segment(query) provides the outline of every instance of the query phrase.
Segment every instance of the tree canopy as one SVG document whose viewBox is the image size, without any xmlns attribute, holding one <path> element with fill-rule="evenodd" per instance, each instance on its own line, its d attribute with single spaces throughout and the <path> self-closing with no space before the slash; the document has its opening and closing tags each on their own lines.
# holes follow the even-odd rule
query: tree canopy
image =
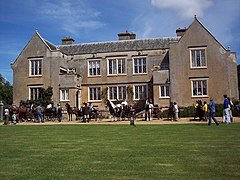
<svg viewBox="0 0 240 180">
<path fill-rule="evenodd" d="M 4 105 L 11 105 L 13 101 L 13 88 L 11 84 L 1 75 L 1 72 L 0 74 L 0 101 L 2 101 Z"/>
</svg>

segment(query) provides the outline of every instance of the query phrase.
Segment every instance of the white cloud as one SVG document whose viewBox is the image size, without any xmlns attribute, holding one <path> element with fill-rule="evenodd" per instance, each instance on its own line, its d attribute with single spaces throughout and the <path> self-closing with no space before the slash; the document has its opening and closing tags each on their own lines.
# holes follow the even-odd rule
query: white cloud
<svg viewBox="0 0 240 180">
<path fill-rule="evenodd" d="M 211 6 L 212 4 L 212 0 L 183 0 L 179 1 L 173 0 L 151 0 L 151 4 L 158 9 L 171 9 L 176 11 L 181 18 L 186 19 L 191 18 L 195 15 L 199 16 L 197 17 L 202 17 L 204 13 L 204 10 Z"/>
<path fill-rule="evenodd" d="M 92 8 L 86 3 L 83 1 L 65 0 L 61 0 L 63 1 L 45 1 L 40 7 L 40 13 L 43 17 L 56 24 L 62 29 L 67 32 L 69 32 L 75 35 L 77 35 L 82 31 L 97 29 L 105 25 L 99 19 L 99 18 L 101 14 L 96 10 Z"/>
</svg>

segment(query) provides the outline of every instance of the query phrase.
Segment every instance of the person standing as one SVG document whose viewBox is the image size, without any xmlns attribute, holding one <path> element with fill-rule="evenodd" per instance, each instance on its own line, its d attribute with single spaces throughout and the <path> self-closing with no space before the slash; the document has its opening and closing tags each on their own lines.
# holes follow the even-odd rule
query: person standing
<svg viewBox="0 0 240 180">
<path fill-rule="evenodd" d="M 179 110 L 178 106 L 176 102 L 173 103 L 174 119 L 176 121 L 178 121 L 179 117 L 178 116 Z"/>
<path fill-rule="evenodd" d="M 9 118 L 10 112 L 9 114 L 9 110 L 10 109 L 6 108 L 4 110 L 4 125 L 8 125 Z"/>
<path fill-rule="evenodd" d="M 208 125 L 210 126 L 212 122 L 212 118 L 217 126 L 219 125 L 219 124 L 215 117 L 215 103 L 212 98 L 211 100 L 210 98 L 209 109 L 210 112 Z"/>
<path fill-rule="evenodd" d="M 39 105 L 37 105 L 36 110 L 38 119 L 38 123 L 43 122 L 44 122 L 43 117 L 42 111 L 42 107 Z"/>
<path fill-rule="evenodd" d="M 58 104 L 57 109 L 57 117 L 59 122 L 61 122 L 62 118 L 62 108 L 60 104 Z"/>
<path fill-rule="evenodd" d="M 206 101 L 204 101 L 204 103 L 203 108 L 202 106 L 204 116 L 204 120 L 207 121 L 208 111 L 208 106 Z"/>
<path fill-rule="evenodd" d="M 224 119 L 226 119 L 226 124 L 230 124 L 231 123 L 229 109 L 230 103 L 228 99 L 226 93 L 224 96 L 223 108 L 224 106 Z"/>
</svg>

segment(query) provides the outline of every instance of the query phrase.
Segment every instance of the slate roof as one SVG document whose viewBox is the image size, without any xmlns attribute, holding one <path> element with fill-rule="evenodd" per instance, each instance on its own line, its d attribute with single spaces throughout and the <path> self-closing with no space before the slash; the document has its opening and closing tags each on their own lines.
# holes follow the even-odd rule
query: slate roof
<svg viewBox="0 0 240 180">
<path fill-rule="evenodd" d="M 143 39 L 125 40 L 108 42 L 88 43 L 72 45 L 63 45 L 57 46 L 57 49 L 63 53 L 67 55 L 73 55 L 90 54 L 97 53 L 118 52 L 131 51 L 146 50 L 165 49 L 169 48 L 170 44 L 170 42 L 174 42 L 179 41 L 180 37 L 176 37 L 172 38 L 163 38 L 147 39 Z"/>
</svg>

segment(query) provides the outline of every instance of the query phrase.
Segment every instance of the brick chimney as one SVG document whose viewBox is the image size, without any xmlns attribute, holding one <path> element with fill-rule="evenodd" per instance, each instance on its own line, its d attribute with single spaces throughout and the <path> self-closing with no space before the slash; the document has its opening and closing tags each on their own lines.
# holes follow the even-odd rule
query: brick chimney
<svg viewBox="0 0 240 180">
<path fill-rule="evenodd" d="M 178 28 L 176 31 L 176 33 L 178 37 L 182 37 L 187 29 L 185 28 Z"/>
<path fill-rule="evenodd" d="M 118 36 L 118 40 L 125 40 L 136 39 L 136 34 L 132 32 L 130 33 L 126 30 L 127 31 L 123 33 L 119 33 Z"/>
<path fill-rule="evenodd" d="M 75 41 L 71 36 L 67 37 L 64 37 L 62 40 L 62 45 L 70 45 L 74 44 L 74 40 Z"/>
</svg>

